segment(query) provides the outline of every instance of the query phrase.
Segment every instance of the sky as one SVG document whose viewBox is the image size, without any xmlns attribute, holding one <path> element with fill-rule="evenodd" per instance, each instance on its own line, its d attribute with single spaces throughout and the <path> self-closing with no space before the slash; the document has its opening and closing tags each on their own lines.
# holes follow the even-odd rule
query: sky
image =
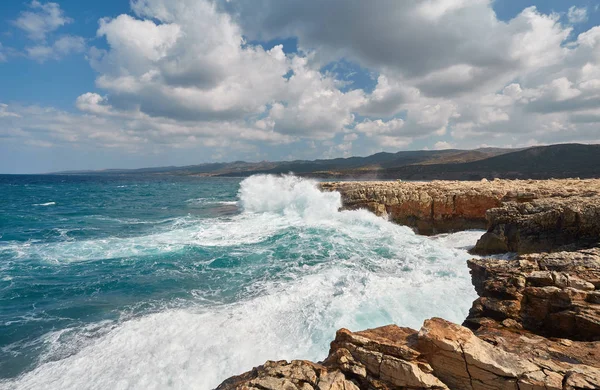
<svg viewBox="0 0 600 390">
<path fill-rule="evenodd" d="M 493 147 L 518 147 L 569 142 L 600 143 L 600 2 L 588 0 L 377 0 L 106 0 L 99 2 L 73 0 L 41 1 L 3 0 L 0 4 L 0 173 L 37 173 L 76 169 L 130 168 L 195 164 L 218 161 L 249 161 L 334 158 L 404 150 Z"/>
</svg>

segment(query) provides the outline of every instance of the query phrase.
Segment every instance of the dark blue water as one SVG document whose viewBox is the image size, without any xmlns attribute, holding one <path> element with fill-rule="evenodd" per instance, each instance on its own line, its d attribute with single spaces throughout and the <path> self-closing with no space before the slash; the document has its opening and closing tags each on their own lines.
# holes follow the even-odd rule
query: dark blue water
<svg viewBox="0 0 600 390">
<path fill-rule="evenodd" d="M 466 313 L 473 294 L 464 262 L 468 256 L 461 246 L 474 240 L 474 235 L 434 238 L 417 237 L 408 229 L 391 224 L 364 211 L 339 212 L 339 194 L 321 194 L 313 183 L 291 177 L 256 177 L 245 179 L 155 176 L 0 176 L 0 388 L 211 388 L 227 376 L 246 370 L 268 358 L 322 358 L 337 327 L 361 328 L 395 322 L 416 326 L 426 317 L 439 314 L 460 322 Z"/>
</svg>

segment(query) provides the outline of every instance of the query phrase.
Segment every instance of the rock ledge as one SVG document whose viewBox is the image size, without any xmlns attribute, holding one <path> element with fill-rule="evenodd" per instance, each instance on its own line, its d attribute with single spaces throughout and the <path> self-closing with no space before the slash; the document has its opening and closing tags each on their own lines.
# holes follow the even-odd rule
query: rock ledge
<svg viewBox="0 0 600 390">
<path fill-rule="evenodd" d="M 500 207 L 508 203 L 517 205 L 543 199 L 558 200 L 573 197 L 583 197 L 595 200 L 598 209 L 600 194 L 600 179 L 581 180 L 577 179 L 549 180 L 497 180 L 491 181 L 484 180 L 477 182 L 453 181 L 413 182 L 331 182 L 320 183 L 320 187 L 325 191 L 336 191 L 341 192 L 343 207 L 347 209 L 365 208 L 379 215 L 386 215 L 394 222 L 412 227 L 420 234 L 433 234 L 472 229 L 485 229 L 490 228 L 488 210 Z"/>
</svg>

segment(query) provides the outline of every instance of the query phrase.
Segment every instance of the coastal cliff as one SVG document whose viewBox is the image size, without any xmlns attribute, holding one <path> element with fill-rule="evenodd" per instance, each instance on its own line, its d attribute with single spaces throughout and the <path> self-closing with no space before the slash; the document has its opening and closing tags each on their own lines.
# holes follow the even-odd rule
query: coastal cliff
<svg viewBox="0 0 600 390">
<path fill-rule="evenodd" d="M 475 258 L 467 262 L 478 296 L 462 326 L 439 318 L 427 319 L 419 331 L 393 325 L 357 332 L 342 329 L 338 331 L 325 360 L 318 363 L 303 361 L 270 361 L 244 374 L 227 379 L 217 390 L 246 389 L 317 389 L 321 390 L 388 389 L 600 389 L 600 180 L 496 181 L 475 183 L 457 182 L 405 183 L 401 182 L 373 182 L 321 183 L 323 191 L 341 191 L 344 209 L 367 208 L 396 222 L 409 225 L 426 234 L 484 226 L 488 230 L 473 249 L 479 253 L 521 252 L 512 258 Z"/>
<path fill-rule="evenodd" d="M 472 182 L 460 181 L 405 182 L 398 181 L 370 182 L 325 182 L 319 184 L 323 191 L 338 191 L 342 195 L 343 209 L 367 209 L 378 215 L 387 215 L 393 222 L 415 228 L 418 233 L 427 235 L 471 229 L 487 229 L 490 216 L 486 215 L 486 211 L 508 204 L 520 204 L 545 199 L 559 200 L 577 196 L 591 199 L 600 196 L 600 180 L 596 179 L 581 180 L 577 179 L 551 180 L 495 180 L 491 181 L 485 180 Z"/>
</svg>

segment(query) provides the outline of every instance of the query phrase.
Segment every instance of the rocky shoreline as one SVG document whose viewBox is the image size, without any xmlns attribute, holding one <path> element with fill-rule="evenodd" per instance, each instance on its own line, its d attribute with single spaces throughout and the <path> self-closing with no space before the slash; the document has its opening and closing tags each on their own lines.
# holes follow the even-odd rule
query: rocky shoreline
<svg viewBox="0 0 600 390">
<path fill-rule="evenodd" d="M 321 184 L 324 191 L 341 191 L 344 209 L 366 208 L 399 223 L 414 227 L 419 233 L 427 234 L 476 228 L 488 229 L 472 251 L 480 254 L 517 252 L 513 258 L 473 258 L 468 264 L 478 296 L 462 326 L 437 318 L 426 320 L 419 331 L 394 325 L 358 332 L 340 329 L 332 343 L 329 354 L 323 362 L 293 361 L 268 362 L 240 376 L 229 378 L 219 386 L 219 390 L 242 389 L 346 389 L 600 389 L 600 180 L 569 179 L 541 181 L 507 181 L 403 183 L 399 182 L 346 182 Z"/>
<path fill-rule="evenodd" d="M 583 199 L 587 198 L 592 199 L 600 196 L 600 180 L 596 179 L 581 180 L 577 179 L 551 180 L 497 180 L 489 181 L 485 179 L 477 182 L 459 181 L 406 182 L 397 181 L 377 182 L 325 182 L 320 184 L 322 191 L 340 191 L 344 209 L 367 209 L 378 215 L 387 215 L 393 222 L 413 227 L 420 234 L 434 234 L 473 229 L 484 229 L 488 227 L 487 211 L 506 205 L 528 204 L 532 202 L 540 202 L 547 199 L 551 202 L 577 197 Z"/>
</svg>

